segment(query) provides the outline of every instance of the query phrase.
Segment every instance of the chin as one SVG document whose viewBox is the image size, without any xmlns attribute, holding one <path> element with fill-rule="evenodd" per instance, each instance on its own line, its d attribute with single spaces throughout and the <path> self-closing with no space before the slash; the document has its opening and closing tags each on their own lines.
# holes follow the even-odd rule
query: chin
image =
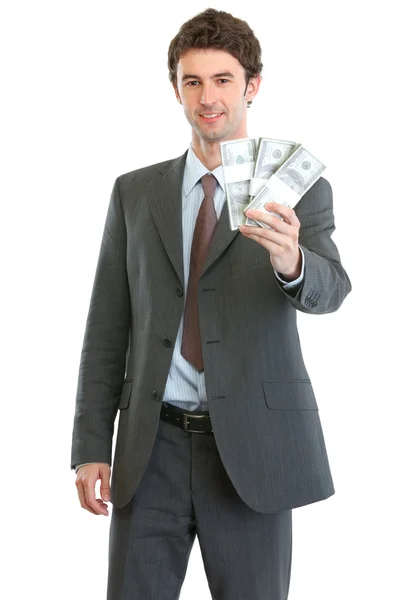
<svg viewBox="0 0 400 600">
<path fill-rule="evenodd" d="M 209 142 L 219 142 L 224 141 L 229 134 L 229 132 L 223 131 L 204 131 L 200 129 L 196 129 L 196 132 L 199 137 L 204 141 Z"/>
<path fill-rule="evenodd" d="M 210 142 L 220 142 L 224 140 L 224 136 L 216 132 L 215 134 L 209 134 L 211 133 L 205 134 L 204 134 L 200 136 L 203 141 Z"/>
</svg>

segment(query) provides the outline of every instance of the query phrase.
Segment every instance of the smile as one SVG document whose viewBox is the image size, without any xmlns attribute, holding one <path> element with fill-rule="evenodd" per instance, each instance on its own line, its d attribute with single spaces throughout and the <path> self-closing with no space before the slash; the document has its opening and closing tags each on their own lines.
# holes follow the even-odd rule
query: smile
<svg viewBox="0 0 400 600">
<path fill-rule="evenodd" d="M 221 117 L 223 113 L 202 113 L 204 114 L 200 114 L 200 115 L 202 118 L 210 121 L 211 120 L 215 120 Z"/>
</svg>

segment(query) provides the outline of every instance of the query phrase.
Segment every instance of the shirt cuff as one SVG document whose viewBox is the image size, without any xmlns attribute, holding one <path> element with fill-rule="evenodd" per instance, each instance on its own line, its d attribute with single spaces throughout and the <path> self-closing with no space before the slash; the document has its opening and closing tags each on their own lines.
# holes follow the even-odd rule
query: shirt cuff
<svg viewBox="0 0 400 600">
<path fill-rule="evenodd" d="M 305 263 L 303 250 L 302 249 L 300 245 L 299 248 L 301 253 L 302 261 L 302 266 L 300 276 L 296 279 L 292 281 L 288 282 L 281 278 L 277 271 L 274 268 L 274 272 L 277 279 L 282 283 L 283 289 L 290 289 L 298 285 L 303 282 L 304 276 L 304 263 Z"/>
</svg>

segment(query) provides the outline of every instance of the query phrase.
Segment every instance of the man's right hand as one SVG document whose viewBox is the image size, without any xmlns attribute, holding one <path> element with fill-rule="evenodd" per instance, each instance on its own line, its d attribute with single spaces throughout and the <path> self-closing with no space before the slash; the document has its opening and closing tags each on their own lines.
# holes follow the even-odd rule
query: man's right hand
<svg viewBox="0 0 400 600">
<path fill-rule="evenodd" d="M 108 517 L 108 508 L 106 502 L 110 500 L 110 473 L 111 469 L 109 464 L 103 463 L 92 463 L 81 466 L 78 470 L 76 480 L 76 484 L 81 505 L 83 508 L 96 515 L 102 514 Z M 98 479 L 101 479 L 100 492 L 101 498 L 95 498 L 95 486 Z"/>
</svg>

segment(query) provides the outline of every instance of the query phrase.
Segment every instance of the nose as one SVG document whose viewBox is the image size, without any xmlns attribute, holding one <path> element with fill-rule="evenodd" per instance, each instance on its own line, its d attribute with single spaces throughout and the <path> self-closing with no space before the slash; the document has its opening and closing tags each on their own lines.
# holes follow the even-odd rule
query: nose
<svg viewBox="0 0 400 600">
<path fill-rule="evenodd" d="M 205 83 L 204 82 L 201 96 L 200 103 L 206 106 L 207 105 L 212 105 L 216 103 L 215 92 L 214 88 L 213 86 L 208 84 L 209 83 Z"/>
</svg>

